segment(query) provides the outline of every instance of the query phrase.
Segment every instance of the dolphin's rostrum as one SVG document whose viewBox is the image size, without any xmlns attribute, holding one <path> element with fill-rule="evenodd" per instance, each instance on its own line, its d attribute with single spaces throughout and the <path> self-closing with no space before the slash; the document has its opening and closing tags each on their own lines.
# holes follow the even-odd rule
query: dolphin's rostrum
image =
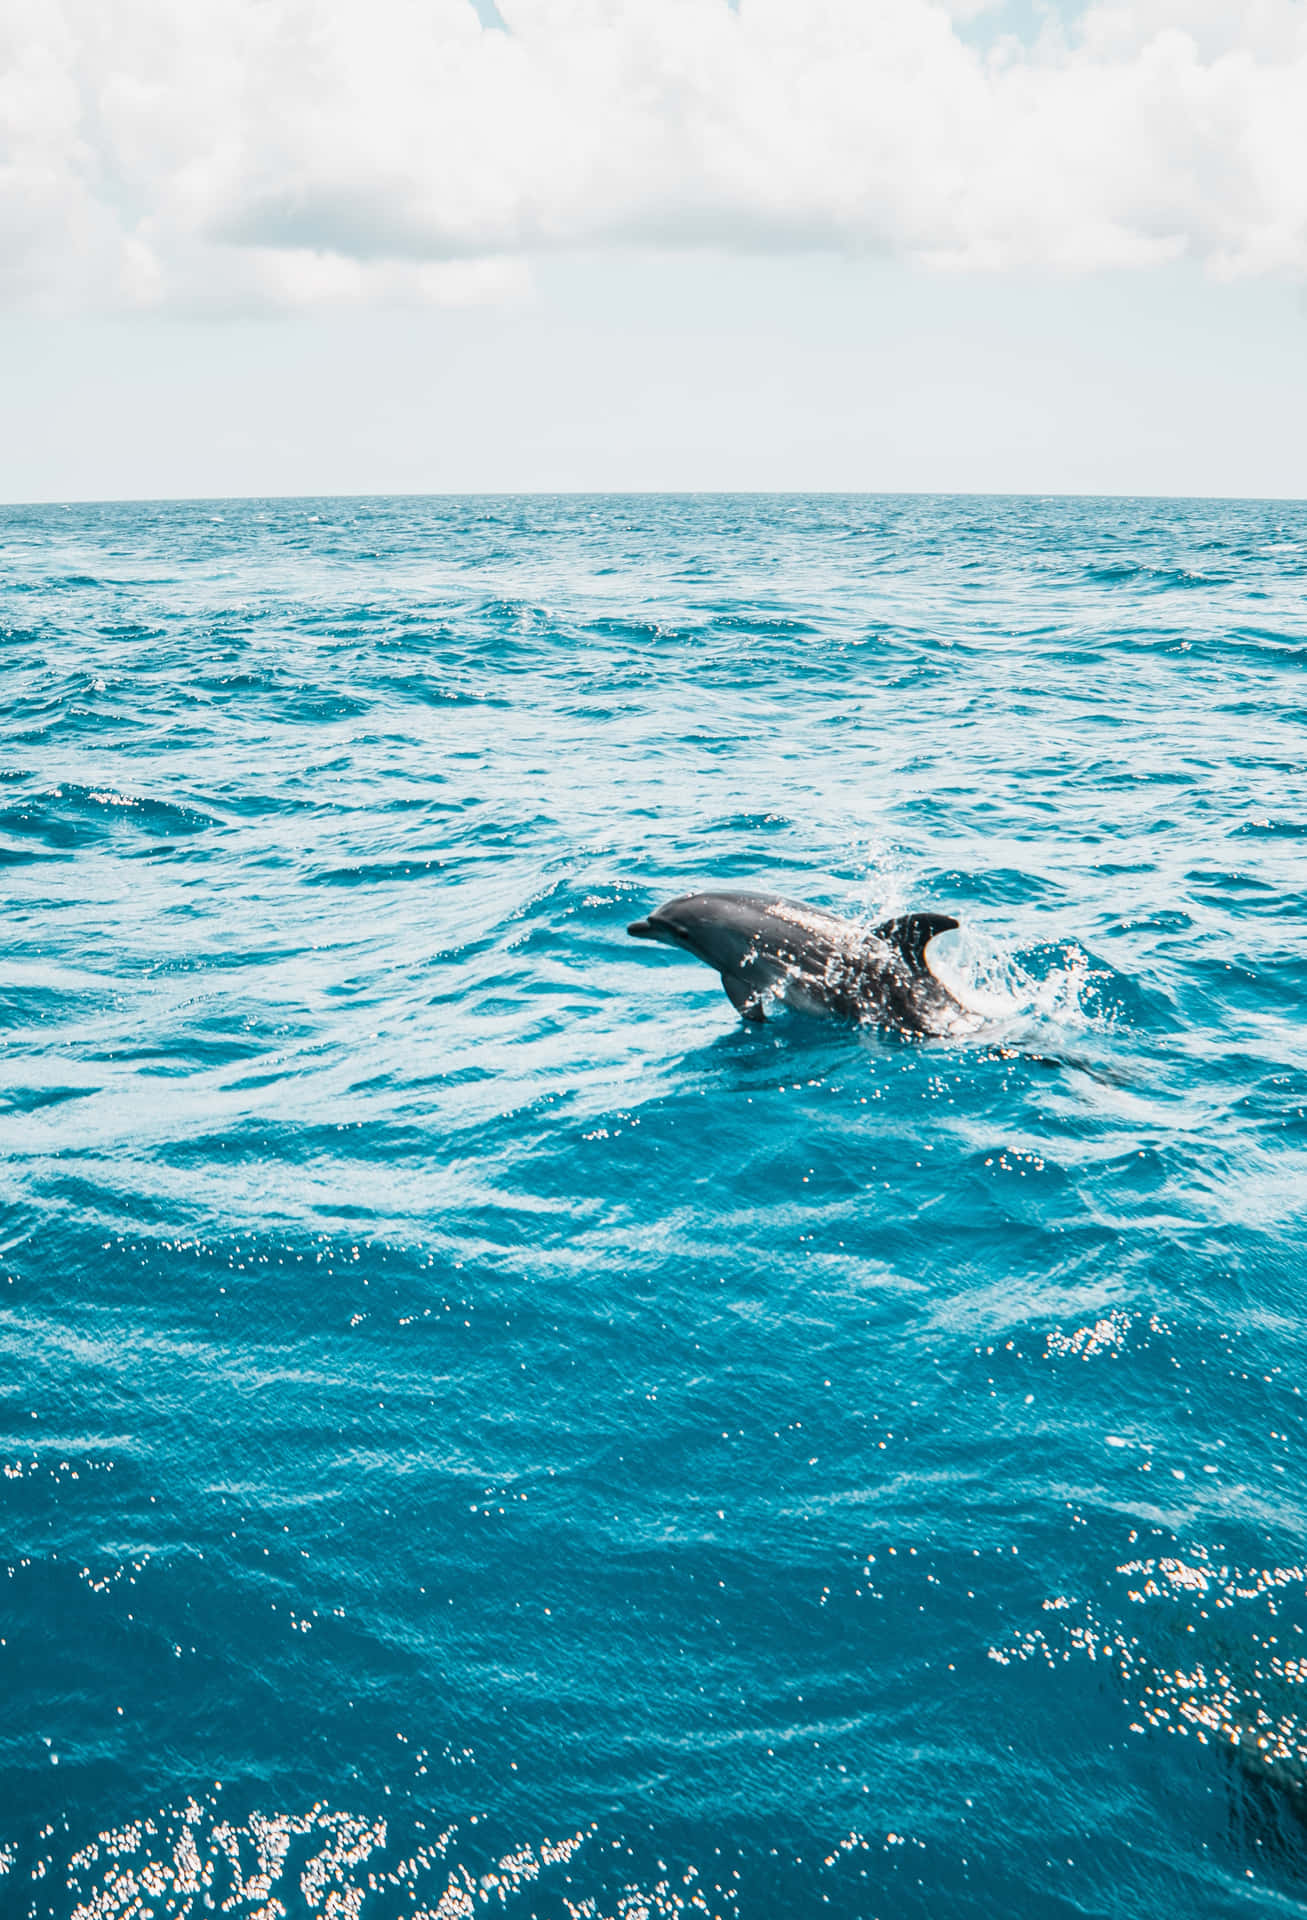
<svg viewBox="0 0 1307 1920">
<path fill-rule="evenodd" d="M 679 948 L 718 970 L 730 1001 L 747 1021 L 763 1020 L 768 999 L 782 999 L 793 1008 L 919 1035 L 947 1032 L 966 1012 L 926 965 L 925 948 L 933 936 L 959 926 L 955 919 L 935 913 L 916 913 L 892 919 L 870 929 L 846 922 L 820 909 L 767 894 L 746 892 L 706 892 L 677 897 L 628 927 L 630 935 Z"/>
</svg>

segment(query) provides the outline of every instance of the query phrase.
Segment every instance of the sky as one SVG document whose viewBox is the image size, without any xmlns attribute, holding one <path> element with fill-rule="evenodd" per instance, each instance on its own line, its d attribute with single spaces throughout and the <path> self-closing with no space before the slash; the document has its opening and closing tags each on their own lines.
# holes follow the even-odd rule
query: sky
<svg viewBox="0 0 1307 1920">
<path fill-rule="evenodd" d="M 0 497 L 10 501 L 252 494 L 722 488 L 1307 495 L 1307 0 L 1065 0 L 213 0 L 0 0 Z"/>
</svg>

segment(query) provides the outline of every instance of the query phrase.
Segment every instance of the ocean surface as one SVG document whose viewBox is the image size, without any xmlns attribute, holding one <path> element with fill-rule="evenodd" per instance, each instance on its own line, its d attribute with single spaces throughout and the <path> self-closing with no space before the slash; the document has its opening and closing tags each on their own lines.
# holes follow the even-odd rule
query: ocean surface
<svg viewBox="0 0 1307 1920">
<path fill-rule="evenodd" d="M 1281 503 L 862 497 L 570 497 L 222 502 L 0 509 L 0 1143 L 0 1911 L 6 1916 L 598 1920 L 1274 1915 L 1307 1911 L 1307 506 Z M 926 907 L 958 917 L 931 960 L 978 1017 L 966 1035 L 928 1042 L 785 1018 L 746 1027 L 706 967 L 626 937 L 626 924 L 673 894 L 712 884 L 773 888 L 861 920 Z"/>
</svg>

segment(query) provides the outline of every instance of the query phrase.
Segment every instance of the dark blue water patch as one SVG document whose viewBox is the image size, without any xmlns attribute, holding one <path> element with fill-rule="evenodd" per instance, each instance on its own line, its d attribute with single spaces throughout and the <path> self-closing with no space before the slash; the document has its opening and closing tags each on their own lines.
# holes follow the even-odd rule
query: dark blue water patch
<svg viewBox="0 0 1307 1920">
<path fill-rule="evenodd" d="M 72 573 L 62 574 L 55 572 L 48 575 L 42 583 L 43 590 L 57 595 L 60 591 L 72 589 L 100 589 L 109 583 L 87 574 Z"/>
<path fill-rule="evenodd" d="M 198 833 L 217 824 L 214 819 L 190 807 L 142 795 L 68 784 L 32 794 L 29 798 L 0 811 L 0 830 L 13 836 L 26 835 L 39 840 L 56 852 L 67 853 L 102 841 L 119 826 L 151 835 Z"/>
<path fill-rule="evenodd" d="M 438 709 L 449 706 L 488 707 L 509 707 L 511 701 L 479 686 L 461 686 L 453 684 L 448 674 L 438 679 L 428 672 L 416 671 L 403 677 L 389 676 L 379 683 L 380 689 L 398 696 L 405 701 Z"/>
<path fill-rule="evenodd" d="M 1270 919 L 1281 922 L 1298 917 L 1301 911 L 1301 891 L 1296 887 L 1291 891 L 1254 872 L 1215 868 L 1197 868 L 1183 876 L 1192 889 L 1194 898 L 1205 903 L 1238 901 L 1240 915 L 1256 922 Z"/>
<path fill-rule="evenodd" d="M 1264 818 L 1259 820 L 1245 821 L 1231 829 L 1231 837 L 1283 839 L 1298 839 L 1307 838 L 1307 821 L 1276 818 Z"/>
<path fill-rule="evenodd" d="M 1206 992 L 1211 1007 L 1225 1007 L 1237 1020 L 1254 994 L 1262 1006 L 1275 1009 L 1281 1018 L 1293 1019 L 1301 1016 L 1304 1001 L 1302 968 L 1285 968 L 1270 956 L 1245 952 L 1221 957 L 1211 956 L 1195 962 L 1195 985 Z"/>
<path fill-rule="evenodd" d="M 933 884 L 938 896 L 973 903 L 978 906 L 1002 906 L 1028 903 L 1056 911 L 1059 902 L 1065 899 L 1067 891 L 1053 875 L 1026 872 L 1019 869 L 999 869 L 983 873 L 943 873 Z"/>
<path fill-rule="evenodd" d="M 304 885 L 347 886 L 436 878 L 444 869 L 445 863 L 434 857 L 409 861 L 396 861 L 332 868 L 304 875 Z"/>
<path fill-rule="evenodd" d="M 6 1094 L 3 1102 L 4 1108 L 9 1111 L 31 1113 L 69 1101 L 86 1097 L 93 1090 L 85 1086 L 42 1086 L 14 1087 Z"/>
<path fill-rule="evenodd" d="M 357 718 L 369 712 L 372 704 L 370 700 L 350 693 L 342 689 L 302 684 L 288 689 L 280 696 L 293 715 L 309 723 Z"/>
<path fill-rule="evenodd" d="M 27 1030 L 34 1035 L 41 1050 L 46 1052 L 51 1044 L 51 1036 L 90 1017 L 113 1001 L 113 988 L 110 982 L 96 979 L 92 985 L 85 974 L 68 979 L 34 968 L 28 979 L 13 981 L 0 986 L 0 1025 L 10 1030 Z"/>
<path fill-rule="evenodd" d="M 274 671 L 259 673 L 244 670 L 207 675 L 195 683 L 209 691 L 227 694 L 247 692 L 260 693 L 271 692 L 278 689 L 281 683 Z"/>
<path fill-rule="evenodd" d="M 1307 658 L 1307 649 L 1300 636 L 1280 629 L 1249 625 L 1245 623 L 1234 630 L 1232 636 L 1235 640 L 1263 643 L 1278 664 L 1290 664 Z"/>
<path fill-rule="evenodd" d="M 132 1066 L 139 1075 L 185 1075 L 259 1056 L 267 1051 L 267 1042 L 256 1036 L 221 1031 L 223 1022 L 205 1022 L 206 1027 L 218 1026 L 218 1032 L 191 1031 L 172 1044 L 158 1043 L 119 1046 L 85 1053 L 82 1057 L 88 1061 Z"/>
</svg>

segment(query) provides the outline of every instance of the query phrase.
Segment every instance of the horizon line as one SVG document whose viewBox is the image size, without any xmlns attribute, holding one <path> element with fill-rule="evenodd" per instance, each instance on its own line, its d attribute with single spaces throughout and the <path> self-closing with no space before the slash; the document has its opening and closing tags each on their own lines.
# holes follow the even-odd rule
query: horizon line
<svg viewBox="0 0 1307 1920">
<path fill-rule="evenodd" d="M 1060 501 L 1307 505 L 1307 493 L 1154 493 L 1058 489 L 796 488 L 551 488 L 534 487 L 514 489 L 438 489 L 302 492 L 257 492 L 237 494 L 182 494 L 85 496 L 40 499 L 0 498 L 0 511 L 122 506 L 247 505 L 269 502 L 319 501 L 667 499 L 699 500 L 868 499 Z"/>
</svg>

